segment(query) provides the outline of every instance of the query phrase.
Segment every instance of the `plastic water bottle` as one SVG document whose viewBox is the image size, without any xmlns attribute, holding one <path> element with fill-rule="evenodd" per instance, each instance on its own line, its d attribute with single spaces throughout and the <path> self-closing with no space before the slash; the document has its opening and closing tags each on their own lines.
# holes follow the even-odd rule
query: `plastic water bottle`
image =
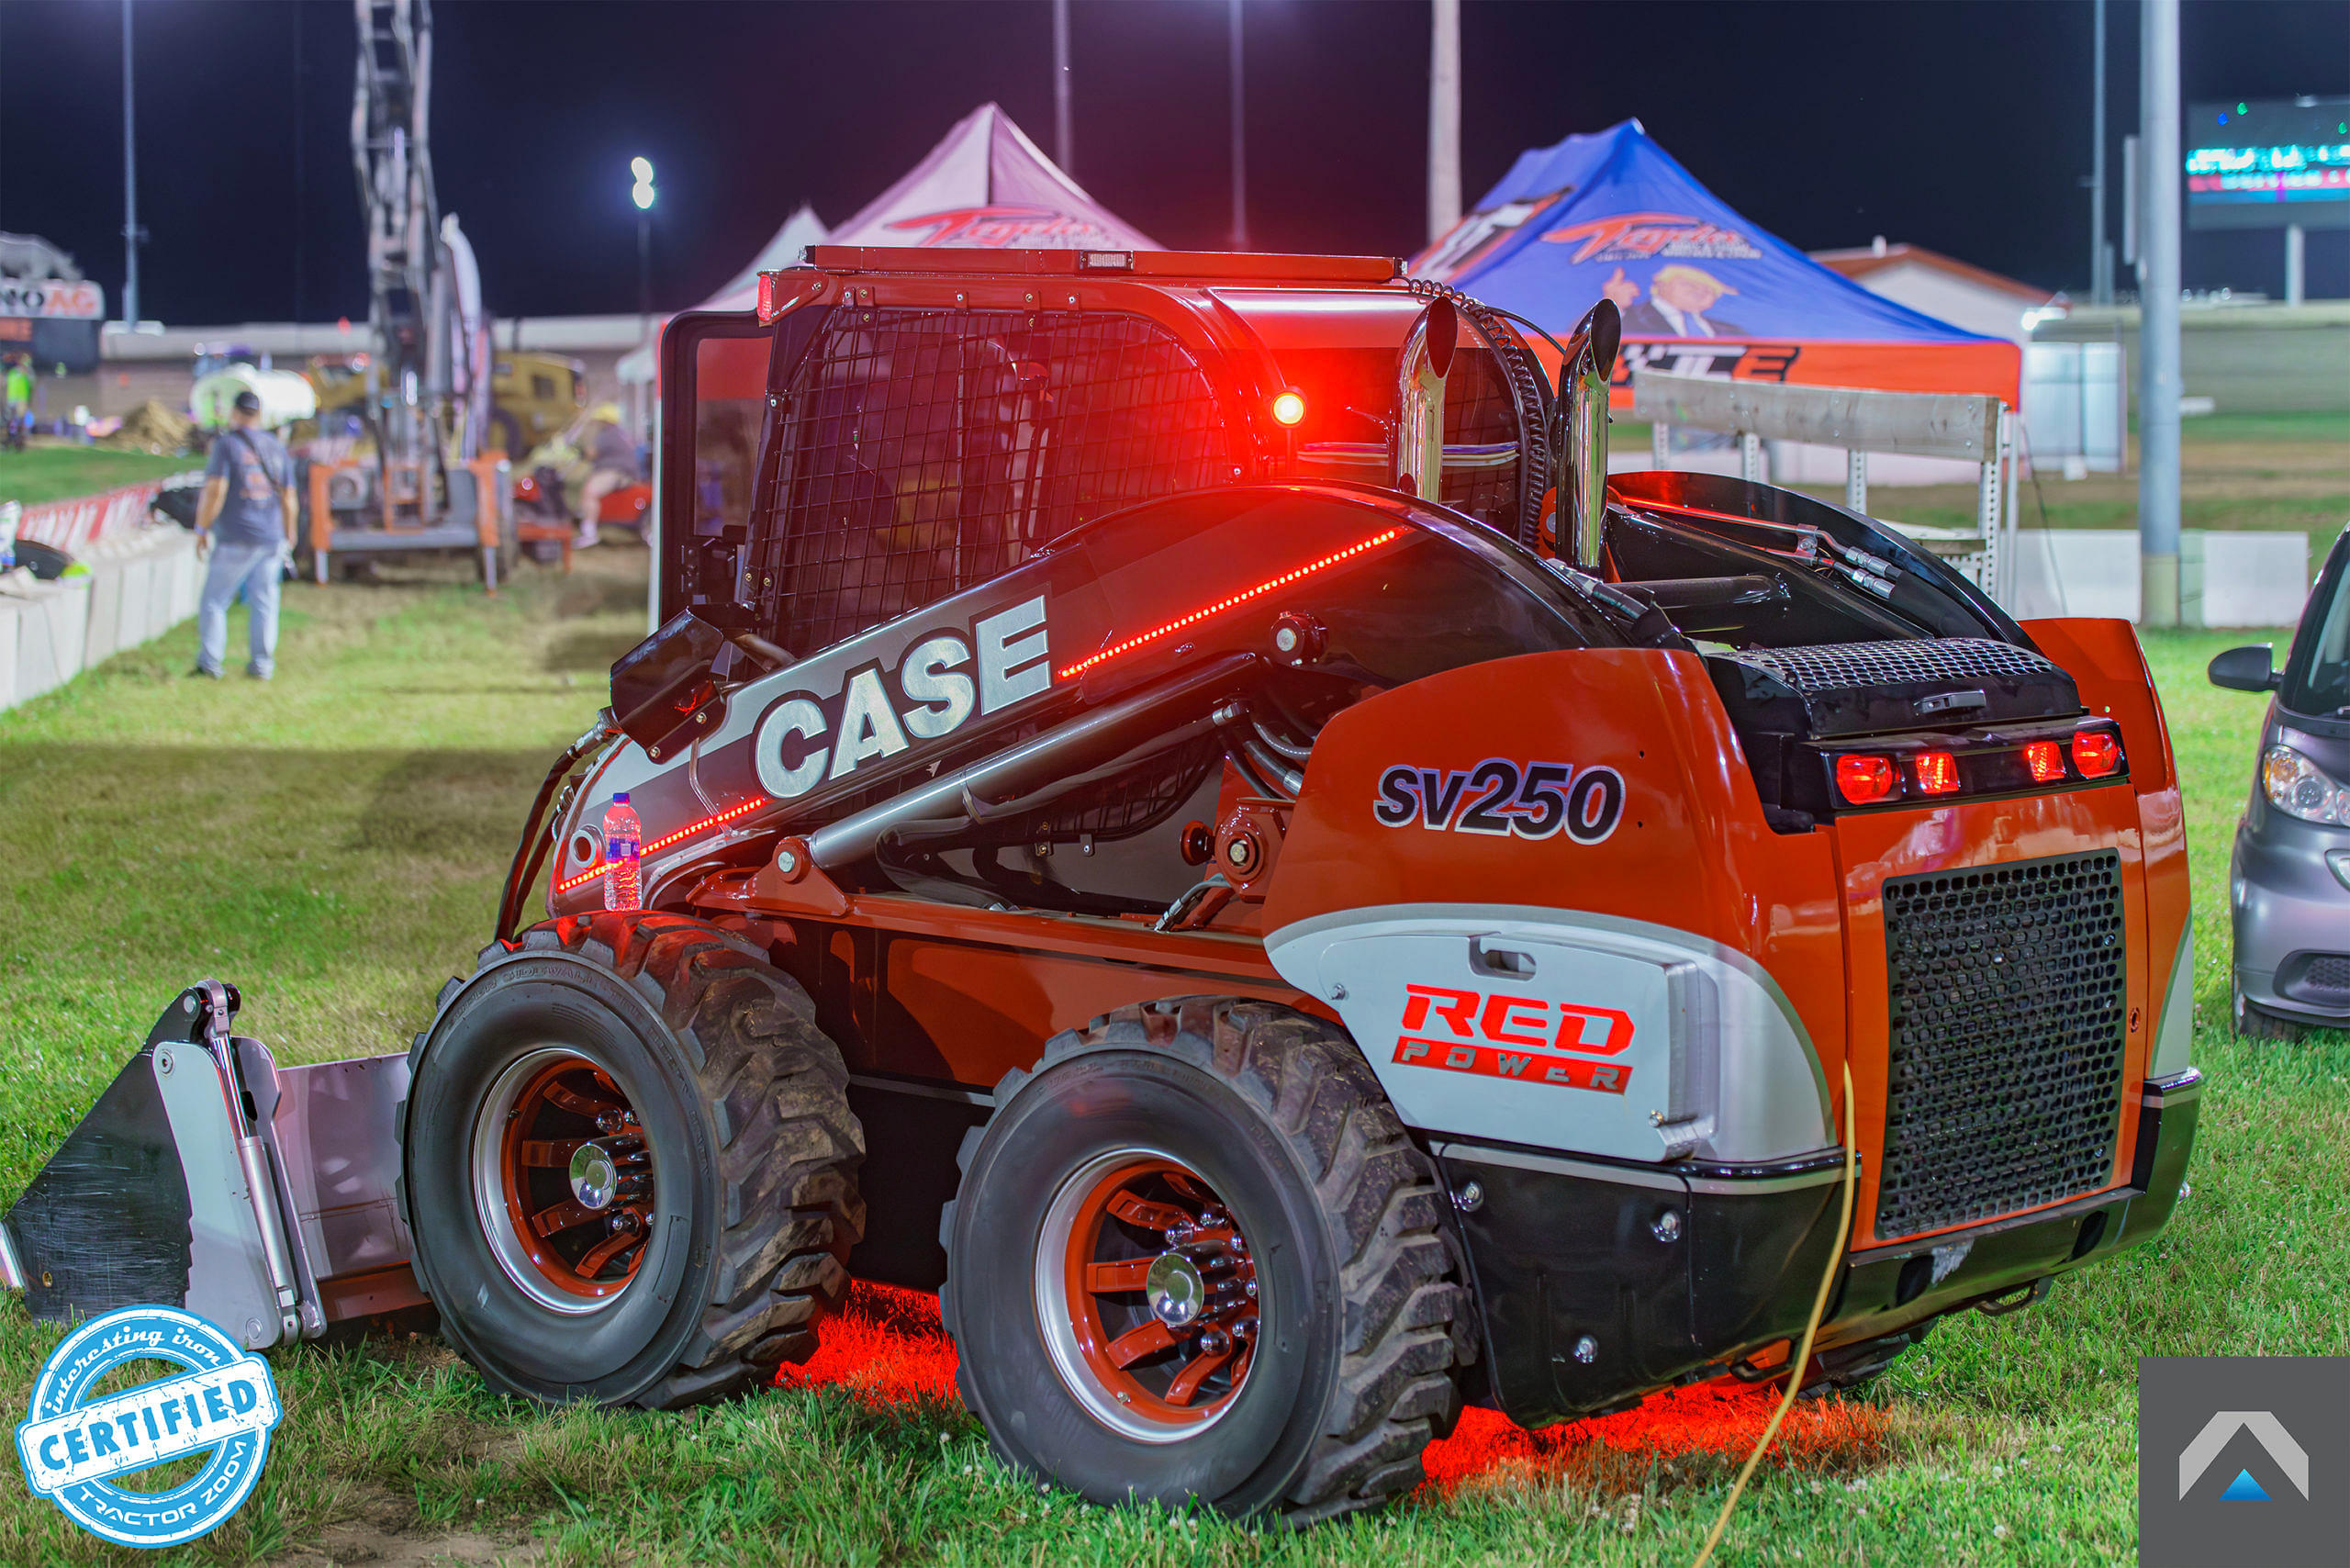
<svg viewBox="0 0 2350 1568">
<path fill-rule="evenodd" d="M 638 818 L 630 804 L 627 791 L 616 792 L 603 818 L 602 832 L 605 846 L 604 903 L 607 910 L 635 910 L 641 907 L 640 868 L 642 832 Z"/>
</svg>

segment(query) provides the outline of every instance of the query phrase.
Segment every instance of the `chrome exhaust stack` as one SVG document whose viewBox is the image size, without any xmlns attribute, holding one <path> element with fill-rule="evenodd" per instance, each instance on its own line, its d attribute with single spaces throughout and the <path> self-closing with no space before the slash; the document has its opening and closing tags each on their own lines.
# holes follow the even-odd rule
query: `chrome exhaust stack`
<svg viewBox="0 0 2350 1568">
<path fill-rule="evenodd" d="M 1561 554 L 1580 570 L 1598 574 L 1604 551 L 1608 466 L 1608 410 L 1610 382 L 1620 343 L 1621 319 L 1617 305 L 1604 297 L 1586 314 L 1566 343 L 1556 402 L 1559 447 L 1554 470 L 1559 476 L 1558 544 Z"/>
<path fill-rule="evenodd" d="M 1415 322 L 1398 358 L 1397 420 L 1393 456 L 1393 489 L 1431 501 L 1439 500 L 1444 471 L 1445 453 L 1444 433 L 1446 381 L 1459 342 L 1459 319 L 1450 299 L 1440 296 L 1431 300 Z"/>
</svg>

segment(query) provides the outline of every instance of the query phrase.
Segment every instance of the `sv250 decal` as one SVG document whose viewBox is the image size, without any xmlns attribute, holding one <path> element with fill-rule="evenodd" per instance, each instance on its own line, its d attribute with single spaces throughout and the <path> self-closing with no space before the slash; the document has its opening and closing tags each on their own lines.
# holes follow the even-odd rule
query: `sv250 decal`
<svg viewBox="0 0 2350 1568">
<path fill-rule="evenodd" d="M 1465 769 L 1444 769 L 1399 764 L 1386 768 L 1379 778 L 1372 815 L 1382 825 L 1544 839 L 1563 832 L 1575 842 L 1591 846 L 1606 840 L 1618 824 L 1625 801 L 1624 779 L 1613 767 L 1548 762 L 1519 762 L 1496 756 Z"/>
</svg>

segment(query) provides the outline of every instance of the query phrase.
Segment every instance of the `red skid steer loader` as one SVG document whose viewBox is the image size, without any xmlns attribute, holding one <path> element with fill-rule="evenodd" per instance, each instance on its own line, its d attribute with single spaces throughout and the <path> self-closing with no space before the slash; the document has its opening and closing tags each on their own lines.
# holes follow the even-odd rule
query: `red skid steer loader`
<svg viewBox="0 0 2350 1568">
<path fill-rule="evenodd" d="M 664 335 L 655 633 L 614 666 L 611 705 L 556 762 L 528 816 L 490 943 L 405 1054 L 290 1069 L 234 1030 L 232 988 L 193 987 L 6 1219 L 0 1260 L 39 1316 L 178 1300 L 265 1348 L 430 1299 L 445 1336 L 504 1392 L 666 1408 L 758 1388 L 801 1355 L 853 1275 L 939 1291 L 967 1400 L 1008 1462 L 1100 1500 L 1147 1496 L 1312 1521 L 1404 1493 L 1465 1401 L 1539 1427 L 1703 1378 L 1859 1383 L 1954 1311 L 2010 1311 L 2164 1226 L 2193 1138 L 2188 888 L 2177 780 L 2149 674 L 2122 622 L 2012 620 L 1966 579 L 1863 515 L 1785 489 L 1689 473 L 1607 474 L 1605 426 L 1618 323 L 1604 303 L 1548 364 L 1508 317 L 1373 260 L 1097 252 L 817 251 L 765 280 L 755 313 L 683 316 Z M 641 909 L 606 910 L 605 807 L 624 791 L 642 820 Z"/>
</svg>

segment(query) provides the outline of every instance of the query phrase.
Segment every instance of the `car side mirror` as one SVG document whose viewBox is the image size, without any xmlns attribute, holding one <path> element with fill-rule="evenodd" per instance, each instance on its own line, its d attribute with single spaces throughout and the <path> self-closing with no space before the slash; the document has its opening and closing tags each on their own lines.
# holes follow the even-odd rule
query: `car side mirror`
<svg viewBox="0 0 2350 1568">
<path fill-rule="evenodd" d="M 2268 644 L 2238 647 L 2222 652 L 2210 661 L 2207 673 L 2211 684 L 2221 688 L 2252 692 L 2270 691 L 2281 686 L 2281 674 L 2273 668 L 2273 651 Z"/>
</svg>

